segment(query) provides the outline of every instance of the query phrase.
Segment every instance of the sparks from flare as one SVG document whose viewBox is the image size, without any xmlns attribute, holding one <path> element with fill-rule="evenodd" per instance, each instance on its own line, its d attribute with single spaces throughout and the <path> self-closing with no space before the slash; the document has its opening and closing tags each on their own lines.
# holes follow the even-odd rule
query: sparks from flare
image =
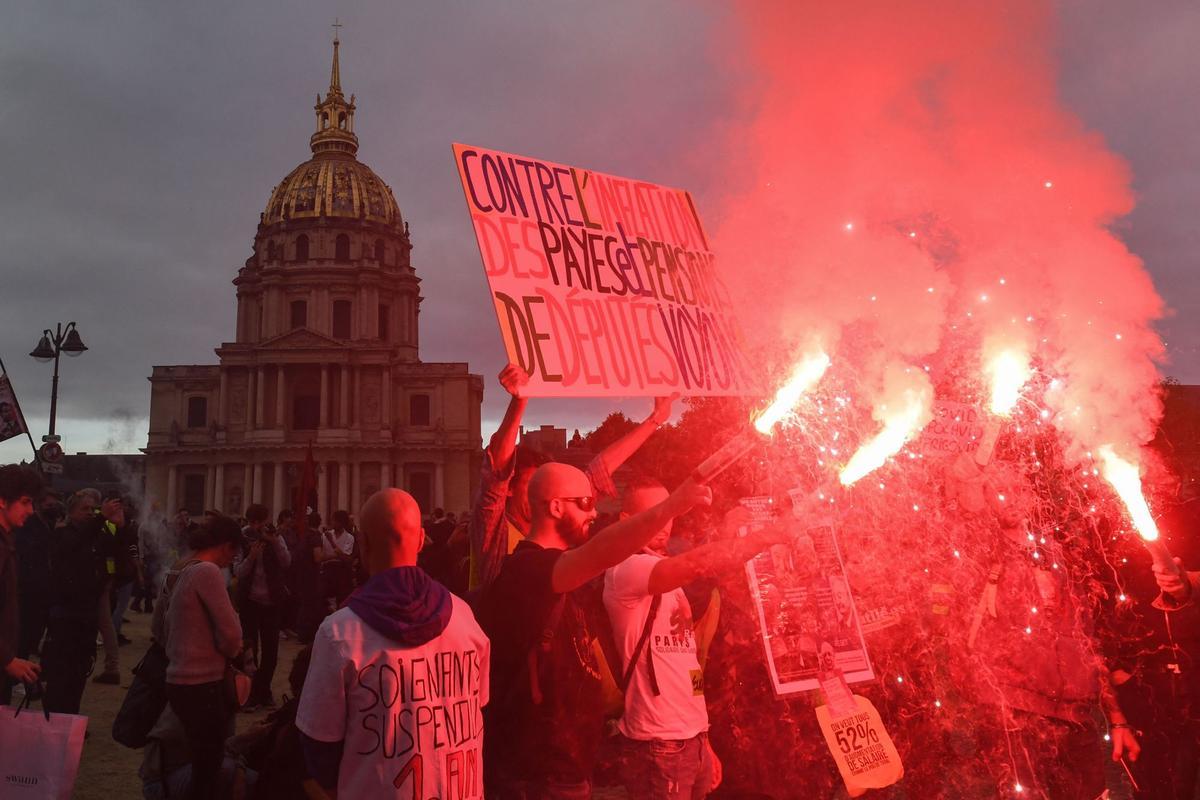
<svg viewBox="0 0 1200 800">
<path fill-rule="evenodd" d="M 777 392 L 772 402 L 767 408 L 754 422 L 754 427 L 760 434 L 769 435 L 776 424 L 796 406 L 805 392 L 815 386 L 830 365 L 830 359 L 826 353 L 819 352 L 802 358 L 796 365 L 790 377 Z"/>
<path fill-rule="evenodd" d="M 839 474 L 839 481 L 844 486 L 849 486 L 881 466 L 896 453 L 919 431 L 926 409 L 919 392 L 905 391 L 903 407 L 886 416 L 883 429 L 870 440 L 861 446 Z"/>
<path fill-rule="evenodd" d="M 1117 456 L 1111 445 L 1103 445 L 1098 451 L 1102 461 L 1102 475 L 1112 486 L 1124 504 L 1140 536 L 1146 541 L 1156 541 L 1159 535 L 1158 530 L 1143 493 L 1141 478 L 1136 465 Z"/>
<path fill-rule="evenodd" d="M 1009 416 L 1019 400 L 1021 389 L 1028 380 L 1031 373 L 1028 354 L 1017 350 L 1007 349 L 1002 351 L 986 365 L 985 371 L 990 375 L 991 387 L 991 413 L 1003 416 Z"/>
</svg>

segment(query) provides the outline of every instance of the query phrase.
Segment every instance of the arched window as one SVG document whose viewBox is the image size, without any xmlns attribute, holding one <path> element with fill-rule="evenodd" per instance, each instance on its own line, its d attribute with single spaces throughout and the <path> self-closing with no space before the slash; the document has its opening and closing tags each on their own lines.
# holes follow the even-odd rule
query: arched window
<svg viewBox="0 0 1200 800">
<path fill-rule="evenodd" d="M 298 236 L 296 242 L 296 261 L 305 261 L 309 260 L 309 240 L 307 236 L 302 234 L 303 235 Z"/>
<path fill-rule="evenodd" d="M 348 261 L 350 258 L 350 243 L 348 235 L 344 234 L 340 234 L 336 237 L 335 244 L 335 259 L 341 261 Z"/>
<path fill-rule="evenodd" d="M 277 257 L 276 245 L 274 241 L 269 241 L 267 245 L 267 253 L 266 257 L 268 262 L 274 262 Z"/>
<path fill-rule="evenodd" d="M 307 326 L 307 303 L 303 300 L 291 301 L 290 307 L 291 317 L 291 325 L 292 329 L 303 328 Z"/>
<path fill-rule="evenodd" d="M 323 112 L 321 116 L 321 129 L 323 130 L 329 128 L 329 118 L 327 113 Z"/>
<path fill-rule="evenodd" d="M 339 113 L 338 118 L 338 127 L 342 130 L 346 130 L 346 117 L 345 113 Z"/>
<path fill-rule="evenodd" d="M 385 250 L 383 239 L 376 239 L 374 245 L 374 257 L 377 262 L 381 264 L 384 262 Z"/>
</svg>

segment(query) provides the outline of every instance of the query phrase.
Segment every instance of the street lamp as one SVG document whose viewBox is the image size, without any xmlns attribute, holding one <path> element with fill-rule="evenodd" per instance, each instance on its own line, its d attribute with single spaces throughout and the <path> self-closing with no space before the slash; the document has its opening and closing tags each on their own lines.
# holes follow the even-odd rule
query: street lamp
<svg viewBox="0 0 1200 800">
<path fill-rule="evenodd" d="M 76 328 L 74 320 L 65 326 L 57 322 L 55 332 L 45 329 L 43 335 L 37 346 L 29 355 L 42 362 L 54 361 L 54 367 L 49 422 L 49 430 L 48 441 L 55 441 L 56 410 L 59 378 L 59 360 L 62 353 L 75 357 L 88 349 L 83 343 Z"/>
</svg>

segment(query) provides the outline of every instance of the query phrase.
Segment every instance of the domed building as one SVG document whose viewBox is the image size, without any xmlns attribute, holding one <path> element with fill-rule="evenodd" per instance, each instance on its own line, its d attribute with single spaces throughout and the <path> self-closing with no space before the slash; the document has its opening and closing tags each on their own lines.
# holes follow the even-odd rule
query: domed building
<svg viewBox="0 0 1200 800">
<path fill-rule="evenodd" d="M 483 383 L 464 363 L 426 363 L 419 359 L 420 281 L 412 264 L 409 228 L 388 185 L 357 157 L 358 139 L 354 131 L 355 97 L 342 92 L 336 39 L 329 90 L 316 104 L 316 130 L 310 138 L 312 157 L 292 170 L 271 193 L 257 227 L 252 254 L 235 278 L 237 308 L 235 340 L 216 348 L 219 365 L 155 366 L 151 378 L 151 408 L 147 460 L 147 493 L 169 512 L 185 507 L 195 513 L 211 508 L 238 514 L 251 502 L 265 502 L 274 514 L 291 505 L 310 447 L 317 467 L 315 494 L 308 499 L 326 520 L 335 509 L 357 510 L 368 495 L 386 485 L 410 490 L 426 512 L 435 505 L 458 511 L 469 507 L 481 455 L 480 419 Z"/>
</svg>

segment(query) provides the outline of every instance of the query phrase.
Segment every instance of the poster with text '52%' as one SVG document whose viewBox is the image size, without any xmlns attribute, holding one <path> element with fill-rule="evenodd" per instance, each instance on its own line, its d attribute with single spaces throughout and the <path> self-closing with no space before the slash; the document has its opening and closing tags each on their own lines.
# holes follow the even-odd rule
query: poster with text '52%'
<svg viewBox="0 0 1200 800">
<path fill-rule="evenodd" d="M 691 195 L 682 190 L 457 143 L 453 148 L 509 361 L 523 367 L 532 377 L 524 393 L 530 396 L 588 396 L 755 395 L 727 289 L 715 271 L 713 254 Z"/>
</svg>

